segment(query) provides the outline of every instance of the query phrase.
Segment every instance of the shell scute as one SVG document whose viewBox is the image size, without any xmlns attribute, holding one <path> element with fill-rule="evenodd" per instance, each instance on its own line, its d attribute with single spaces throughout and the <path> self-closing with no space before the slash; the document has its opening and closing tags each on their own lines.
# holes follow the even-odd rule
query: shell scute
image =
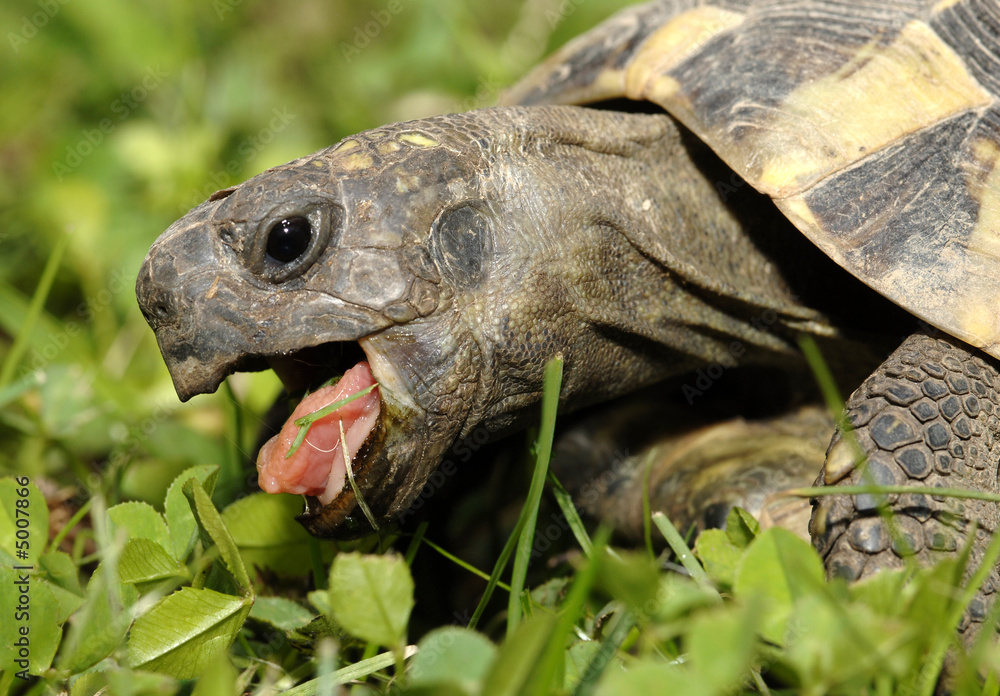
<svg viewBox="0 0 1000 696">
<path fill-rule="evenodd" d="M 1000 358 L 1000 176 L 995 165 L 1000 158 L 1000 0 L 823 1 L 751 2 L 656 2 L 627 11 L 564 48 L 510 93 L 511 99 L 528 103 L 584 103 L 625 97 L 656 102 L 703 140 L 747 182 L 768 195 L 808 238 L 861 281 L 933 325 Z M 629 36 L 613 47 L 614 36 Z M 562 84 L 550 77 L 561 73 Z"/>
</svg>

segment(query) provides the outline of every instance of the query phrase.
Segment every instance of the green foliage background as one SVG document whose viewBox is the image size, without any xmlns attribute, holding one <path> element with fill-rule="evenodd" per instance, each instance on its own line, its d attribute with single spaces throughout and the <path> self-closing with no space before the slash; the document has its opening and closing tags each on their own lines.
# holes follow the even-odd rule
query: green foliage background
<svg viewBox="0 0 1000 696">
<path fill-rule="evenodd" d="M 626 3 L 621 0 L 372 0 L 292 0 L 280 3 L 251 0 L 16 0 L 0 4 L 0 359 L 0 475 L 26 476 L 41 489 L 50 509 L 47 518 L 35 500 L 33 521 L 56 536 L 73 513 L 96 496 L 108 506 L 131 500 L 146 501 L 161 510 L 168 486 L 180 472 L 194 466 L 222 466 L 213 497 L 220 510 L 247 493 L 259 419 L 281 388 L 271 373 L 233 376 L 226 390 L 180 405 L 134 297 L 134 279 L 148 247 L 165 228 L 215 190 L 241 182 L 267 168 L 327 146 L 353 133 L 389 122 L 494 105 L 501 91 L 557 45 L 597 23 Z M 89 515 L 82 518 L 62 545 L 87 584 L 99 558 Z M 227 522 L 242 550 L 261 543 L 259 520 L 239 522 L 240 504 L 229 507 Z M 289 513 L 298 502 L 278 505 L 267 532 L 283 546 L 296 531 Z M 43 270 L 53 254 L 59 255 L 50 291 L 40 289 Z M 303 543 L 286 551 L 300 563 Z"/>
<path fill-rule="evenodd" d="M 269 670 L 268 656 L 283 660 L 289 685 L 331 671 L 335 659 L 309 641 L 351 621 L 335 605 L 337 591 L 324 592 L 330 547 L 310 543 L 291 519 L 299 501 L 272 497 L 245 498 L 259 419 L 281 387 L 271 373 L 233 376 L 221 393 L 180 405 L 133 294 L 135 276 L 148 247 L 167 226 L 214 191 L 365 129 L 389 122 L 493 105 L 502 90 L 551 50 L 628 3 L 621 0 L 290 0 L 281 3 L 258 0 L 17 0 L 0 3 L 0 474 L 30 478 L 36 552 L 54 535 L 66 554 L 50 553 L 34 606 L 50 608 L 50 627 L 76 612 L 64 637 L 35 635 L 38 645 L 61 646 L 48 684 L 27 685 L 0 674 L 0 693 L 46 693 L 63 676 L 88 672 L 71 686 L 72 694 L 113 693 L 224 693 Z M 410 641 L 424 637 L 409 693 L 441 693 L 432 678 L 471 674 L 455 693 L 548 693 L 548 684 L 572 684 L 576 693 L 594 693 L 595 665 L 612 666 L 596 693 L 653 693 L 668 683 L 685 693 L 769 692 L 757 666 L 789 693 L 929 693 L 963 607 L 954 588 L 963 575 L 957 562 L 907 576 L 885 573 L 876 582 L 851 588 L 823 584 L 819 561 L 804 542 L 773 533 L 754 544 L 730 531 L 703 535 L 699 550 L 710 577 L 695 583 L 667 573 L 650 556 L 604 556 L 600 545 L 572 583 L 561 577 L 520 597 L 528 613 L 509 641 L 493 646 L 504 619 L 470 630 L 410 625 Z M 127 620 L 120 607 L 165 578 L 178 604 L 221 588 L 225 598 L 256 596 L 255 613 L 237 643 L 239 682 L 227 661 L 194 687 L 146 671 L 91 666 L 110 653 L 121 663 Z M 93 572 L 117 523 L 131 534 L 118 568 L 128 584 L 116 599 L 111 580 Z M 956 693 L 1000 693 L 997 680 L 978 677 L 1000 664 L 1000 651 L 984 644 Z M 257 564 L 300 571 L 301 585 L 276 597 L 247 584 Z M 129 661 L 151 671 L 162 658 L 156 630 L 143 643 L 133 623 Z M 384 591 L 401 606 L 389 629 L 405 624 L 413 601 L 408 569 L 403 581 Z M 13 483 L 0 483 L 0 531 L 11 538 Z M 108 505 L 145 500 L 166 514 L 133 502 L 104 517 L 98 504 L 68 528 L 69 517 L 93 499 Z M 354 628 L 358 639 L 390 643 L 396 654 L 355 677 L 394 665 L 401 646 Z M 205 486 L 167 488 L 179 473 L 192 467 Z M 0 563 L 0 606 L 12 596 L 13 570 Z M 43 268 L 58 255 L 50 293 L 40 290 Z M 346 644 L 351 657 L 384 658 L 356 642 Z M 104 644 L 94 644 L 86 623 L 107 628 Z M 241 600 L 232 620 L 238 632 L 250 602 Z M 197 501 L 201 545 L 185 497 Z M 163 561 L 162 574 L 148 576 L 150 560 Z M 715 587 L 737 599 L 723 606 Z M 286 641 L 270 653 L 269 635 Z M 154 540 L 167 550 L 153 559 Z M 495 557 L 473 561 L 488 569 Z"/>
<path fill-rule="evenodd" d="M 146 250 L 162 229 L 217 189 L 235 184 L 267 168 L 330 145 L 349 134 L 388 122 L 495 104 L 498 94 L 551 48 L 596 23 L 624 3 L 607 0 L 535 0 L 498 3 L 473 0 L 294 0 L 280 3 L 245 0 L 180 1 L 38 0 L 0 4 L 0 315 L 0 358 L 19 334 L 46 260 L 60 237 L 70 237 L 54 285 L 12 377 L 44 374 L 45 385 L 26 391 L 0 411 L 0 470 L 104 489 L 112 502 L 120 496 L 159 501 L 174 473 L 191 464 L 227 462 L 221 491 L 241 486 L 239 467 L 252 444 L 254 419 L 279 389 L 271 375 L 240 376 L 231 381 L 249 419 L 245 441 L 232 442 L 232 413 L 222 396 L 202 397 L 181 406 L 134 300 L 133 281 Z"/>
</svg>

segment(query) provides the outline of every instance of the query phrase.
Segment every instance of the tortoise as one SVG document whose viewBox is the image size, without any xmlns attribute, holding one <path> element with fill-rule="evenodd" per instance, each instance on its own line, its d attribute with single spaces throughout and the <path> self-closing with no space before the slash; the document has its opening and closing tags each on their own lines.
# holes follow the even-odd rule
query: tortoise
<svg viewBox="0 0 1000 696">
<path fill-rule="evenodd" d="M 627 9 L 562 48 L 506 94 L 504 106 L 377 127 L 216 193 L 169 228 L 152 246 L 138 277 L 136 294 L 182 400 L 215 390 L 232 371 L 275 369 L 290 392 L 314 389 L 293 417 L 377 384 L 344 412 L 312 427 L 301 463 L 286 458 L 295 430 L 290 421 L 261 453 L 261 487 L 304 493 L 303 525 L 316 536 L 357 535 L 370 527 L 344 477 L 348 468 L 375 521 L 403 516 L 461 462 L 460 451 L 521 427 L 536 416 L 545 362 L 559 353 L 566 363 L 559 408 L 571 410 L 662 384 L 663 399 L 686 411 L 733 365 L 806 380 L 797 340 L 814 335 L 842 381 L 863 368 L 845 410 L 868 465 L 838 431 L 815 472 L 823 485 L 877 482 L 997 491 L 1000 399 L 1000 174 L 993 168 L 1000 154 L 1000 4 L 994 0 L 915 0 L 896 2 L 661 0 Z M 858 579 L 913 553 L 925 560 L 954 551 L 972 534 L 975 561 L 999 520 L 993 504 L 895 492 L 887 498 L 898 534 L 890 535 L 873 495 L 823 497 L 815 503 L 809 530 L 832 573 Z M 1000 578 L 993 570 L 969 616 L 980 621 Z M 626 505 L 634 484 L 602 488 L 603 505 Z M 758 403 L 771 400 L 766 378 L 751 392 Z M 772 434 L 784 427 L 780 415 L 760 426 Z M 347 371 L 338 387 L 319 387 L 328 377 Z M 758 437 L 752 427 L 733 441 Z"/>
</svg>

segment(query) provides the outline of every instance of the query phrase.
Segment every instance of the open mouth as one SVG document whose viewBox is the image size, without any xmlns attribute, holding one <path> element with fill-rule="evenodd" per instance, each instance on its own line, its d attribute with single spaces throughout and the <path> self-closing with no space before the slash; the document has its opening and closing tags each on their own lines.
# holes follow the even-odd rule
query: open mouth
<svg viewBox="0 0 1000 696">
<path fill-rule="evenodd" d="M 344 489 L 349 467 L 353 471 L 362 465 L 365 449 L 378 424 L 381 407 L 380 394 L 366 356 L 356 342 L 338 342 L 301 350 L 288 355 L 268 357 L 267 361 L 291 395 L 305 394 L 279 432 L 262 447 L 257 462 L 259 486 L 268 493 L 292 493 L 307 496 L 308 509 L 328 505 L 336 499 Z M 326 411 L 318 418 L 310 414 Z M 351 398 L 348 403 L 331 408 Z M 303 420 L 313 420 L 308 426 Z"/>
</svg>

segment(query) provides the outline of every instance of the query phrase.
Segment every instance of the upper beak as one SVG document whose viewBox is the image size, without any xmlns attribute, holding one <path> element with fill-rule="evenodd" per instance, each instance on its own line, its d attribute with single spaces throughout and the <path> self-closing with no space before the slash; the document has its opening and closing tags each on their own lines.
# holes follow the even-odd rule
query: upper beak
<svg viewBox="0 0 1000 696">
<path fill-rule="evenodd" d="M 181 220 L 165 233 L 151 249 L 142 266 L 137 280 L 136 293 L 142 312 L 155 332 L 158 344 L 178 395 L 183 402 L 197 394 L 214 392 L 229 373 L 233 371 L 240 357 L 252 352 L 246 324 L 246 298 L 237 297 L 222 276 L 227 266 L 217 255 L 202 224 L 182 224 Z M 244 313 L 235 311 L 242 304 Z"/>
<path fill-rule="evenodd" d="M 247 280 L 247 272 L 233 254 L 226 253 L 209 222 L 191 214 L 169 229 L 151 248 L 139 273 L 136 290 L 141 309 L 153 330 L 178 396 L 184 401 L 197 394 L 214 392 L 228 375 L 235 371 L 266 369 L 268 357 L 293 354 L 305 348 L 338 341 L 355 341 L 385 327 L 390 321 L 371 309 L 347 302 L 328 292 L 308 291 L 288 292 Z"/>
</svg>

